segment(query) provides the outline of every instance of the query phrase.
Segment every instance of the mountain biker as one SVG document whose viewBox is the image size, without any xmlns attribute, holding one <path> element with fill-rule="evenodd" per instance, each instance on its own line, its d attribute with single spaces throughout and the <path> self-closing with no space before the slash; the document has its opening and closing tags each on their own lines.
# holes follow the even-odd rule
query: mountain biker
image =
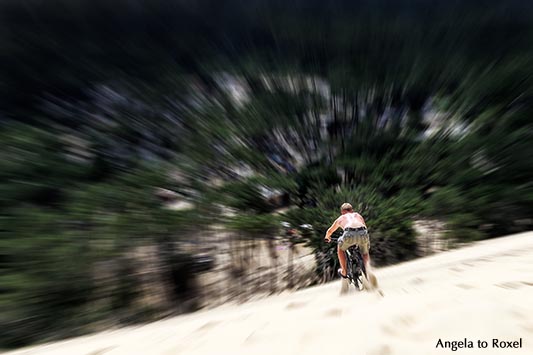
<svg viewBox="0 0 533 355">
<path fill-rule="evenodd" d="M 336 219 L 326 233 L 325 240 L 329 243 L 331 240 L 331 236 L 340 226 L 344 231 L 342 235 L 338 240 L 337 252 L 341 267 L 338 271 L 339 276 L 346 279 L 347 271 L 346 250 L 353 245 L 358 245 L 366 270 L 368 276 L 373 286 L 377 286 L 377 280 L 370 270 L 370 259 L 369 252 L 370 246 L 369 237 L 365 221 L 359 213 L 353 211 L 352 205 L 348 203 L 343 203 L 341 207 L 341 216 Z"/>
</svg>

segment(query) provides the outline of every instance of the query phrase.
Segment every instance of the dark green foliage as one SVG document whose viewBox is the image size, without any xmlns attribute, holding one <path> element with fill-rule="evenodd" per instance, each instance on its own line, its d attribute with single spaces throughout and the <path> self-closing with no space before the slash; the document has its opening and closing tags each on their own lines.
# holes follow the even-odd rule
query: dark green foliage
<svg viewBox="0 0 533 355">
<path fill-rule="evenodd" d="M 240 232 L 246 236 L 254 238 L 269 237 L 278 233 L 280 226 L 280 222 L 278 217 L 270 214 L 265 214 L 251 215 L 243 214 L 228 219 L 226 223 L 229 230 Z"/>
<path fill-rule="evenodd" d="M 91 162 L 79 162 L 68 156 L 66 146 L 59 137 L 25 125 L 13 125 L 2 132 L 1 149 L 5 154 L 1 162 L 2 188 L 2 215 L 0 221 L 0 282 L 2 286 L 0 294 L 1 323 L 7 325 L 0 336 L 0 343 L 6 346 L 19 346 L 31 342 L 80 334 L 88 324 L 106 319 L 126 320 L 137 311 L 134 304 L 139 290 L 128 255 L 136 246 L 166 243 L 179 240 L 180 234 L 188 230 L 197 222 L 199 213 L 175 212 L 162 209 L 154 193 L 154 188 L 163 184 L 166 179 L 161 171 L 148 164 L 126 173 L 115 173 L 114 177 L 105 181 L 90 181 Z M 105 263 L 110 285 L 99 281 L 95 266 Z"/>
</svg>

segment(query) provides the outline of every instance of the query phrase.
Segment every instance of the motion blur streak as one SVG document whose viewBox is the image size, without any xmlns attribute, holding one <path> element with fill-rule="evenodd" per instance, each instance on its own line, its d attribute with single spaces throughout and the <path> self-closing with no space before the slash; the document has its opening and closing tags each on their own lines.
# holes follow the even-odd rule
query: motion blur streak
<svg viewBox="0 0 533 355">
<path fill-rule="evenodd" d="M 346 201 L 365 217 L 370 233 L 372 262 L 379 267 L 439 253 L 467 243 L 533 229 L 533 3 L 515 0 L 474 2 L 446 1 L 373 1 L 256 0 L 252 1 L 160 0 L 7 0 L 0 2 L 0 340 L 0 348 L 10 349 L 148 321 L 234 302 L 244 302 L 333 280 L 338 267 L 335 246 L 323 243 L 323 235 Z M 206 324 L 201 333 L 219 328 L 224 319 Z M 352 308 L 323 312 L 357 314 L 356 300 Z M 504 297 L 512 288 L 503 288 L 493 295 Z M 106 354 L 107 344 L 91 354 Z M 88 354 L 79 349 L 69 354 Z"/>
<path fill-rule="evenodd" d="M 502 354 L 501 350 L 490 347 L 483 349 L 477 348 L 477 339 L 492 343 L 493 338 L 510 341 L 523 339 L 523 348 L 511 350 L 519 354 L 530 354 L 533 347 L 528 338 L 532 331 L 533 304 L 527 301 L 533 296 L 532 278 L 533 233 L 526 233 L 477 243 L 470 247 L 381 269 L 378 275 L 387 292 L 384 298 L 372 293 L 351 294 L 344 297 L 338 297 L 339 284 L 335 282 L 294 293 L 279 295 L 237 306 L 233 304 L 205 312 L 177 317 L 136 328 L 128 328 L 14 352 L 8 355 L 62 355 L 99 353 L 107 355 L 145 354 L 290 354 L 323 354 L 326 349 L 342 355 L 357 354 L 438 354 L 451 349 L 436 348 L 437 341 L 462 341 L 466 338 L 476 344 L 468 353 L 475 354 Z M 347 328 L 354 328 L 349 340 L 338 342 L 332 341 L 332 334 Z"/>
</svg>

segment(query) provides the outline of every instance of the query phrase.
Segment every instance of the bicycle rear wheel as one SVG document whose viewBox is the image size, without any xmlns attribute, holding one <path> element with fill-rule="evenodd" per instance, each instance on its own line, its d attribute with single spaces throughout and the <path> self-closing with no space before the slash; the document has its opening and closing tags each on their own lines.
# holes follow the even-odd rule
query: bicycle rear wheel
<svg viewBox="0 0 533 355">
<path fill-rule="evenodd" d="M 363 273 L 361 268 L 355 260 L 353 263 L 352 261 L 352 280 L 351 280 L 354 285 L 356 290 L 360 291 L 364 290 L 363 277 Z"/>
</svg>

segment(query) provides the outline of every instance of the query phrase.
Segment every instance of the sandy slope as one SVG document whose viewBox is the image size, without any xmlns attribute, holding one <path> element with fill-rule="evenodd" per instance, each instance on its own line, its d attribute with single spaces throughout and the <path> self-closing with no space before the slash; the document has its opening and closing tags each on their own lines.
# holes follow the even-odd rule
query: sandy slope
<svg viewBox="0 0 533 355">
<path fill-rule="evenodd" d="M 533 354 L 533 232 L 476 243 L 471 246 L 376 271 L 386 297 L 381 297 L 374 293 L 352 293 L 339 297 L 340 281 L 294 293 L 281 295 L 243 305 L 228 305 L 215 309 L 178 317 L 136 328 L 128 328 L 17 351 L 9 354 L 77 355 L 194 354 L 352 354 Z M 445 341 L 468 339 L 474 341 L 474 348 L 456 350 L 435 348 L 439 338 Z M 523 349 L 492 349 L 492 338 L 509 341 L 522 339 Z M 486 349 L 477 349 L 477 340 L 485 340 L 489 343 Z"/>
</svg>

